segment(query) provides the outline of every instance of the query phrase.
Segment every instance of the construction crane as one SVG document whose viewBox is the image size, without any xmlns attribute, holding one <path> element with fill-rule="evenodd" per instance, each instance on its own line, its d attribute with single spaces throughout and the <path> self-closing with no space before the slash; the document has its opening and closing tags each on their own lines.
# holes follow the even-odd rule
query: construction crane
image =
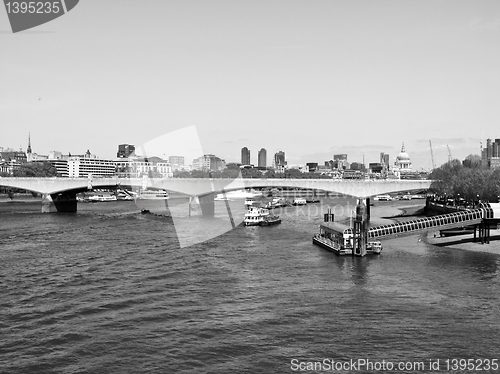
<svg viewBox="0 0 500 374">
<path fill-rule="evenodd" d="M 448 161 L 449 163 L 452 159 L 452 157 L 449 145 L 447 145 L 448 151 Z"/>
<path fill-rule="evenodd" d="M 430 149 L 431 155 L 431 159 L 433 171 L 435 169 L 435 165 L 432 146 L 431 140 L 429 140 Z"/>
</svg>

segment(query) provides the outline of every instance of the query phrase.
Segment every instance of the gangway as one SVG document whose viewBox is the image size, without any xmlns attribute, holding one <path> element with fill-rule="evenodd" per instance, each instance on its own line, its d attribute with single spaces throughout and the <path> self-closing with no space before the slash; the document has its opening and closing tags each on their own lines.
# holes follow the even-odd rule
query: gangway
<svg viewBox="0 0 500 374">
<path fill-rule="evenodd" d="M 482 224 L 483 218 L 493 218 L 493 209 L 490 207 L 476 209 L 460 210 L 456 212 L 402 222 L 368 228 L 368 238 L 378 238 L 388 236 L 401 236 L 413 234 L 422 231 L 429 231 L 433 229 L 441 230 L 472 225 Z"/>
</svg>

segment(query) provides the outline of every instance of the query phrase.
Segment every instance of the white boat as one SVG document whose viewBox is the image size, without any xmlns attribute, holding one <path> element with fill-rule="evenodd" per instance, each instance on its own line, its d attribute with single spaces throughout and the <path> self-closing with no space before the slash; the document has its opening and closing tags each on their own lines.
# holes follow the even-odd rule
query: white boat
<svg viewBox="0 0 500 374">
<path fill-rule="evenodd" d="M 163 190 L 142 190 L 137 194 L 136 199 L 137 200 L 165 200 L 169 199 L 169 195 L 167 191 Z"/>
<path fill-rule="evenodd" d="M 289 203 L 285 198 L 281 197 L 274 197 L 270 204 L 270 207 L 275 208 L 288 206 L 289 204 Z"/>
<path fill-rule="evenodd" d="M 253 198 L 247 198 L 244 203 L 247 207 L 253 206 L 256 202 Z"/>
<path fill-rule="evenodd" d="M 225 194 L 217 194 L 217 195 L 214 199 L 214 201 L 233 201 Z"/>
<path fill-rule="evenodd" d="M 264 208 L 261 208 L 250 206 L 248 211 L 245 215 L 244 220 L 244 224 L 247 226 L 252 226 L 259 225 L 265 220 L 269 217 L 269 210 Z"/>
<path fill-rule="evenodd" d="M 135 193 L 130 191 L 118 190 L 117 193 L 117 200 L 124 201 L 133 201 L 136 194 Z"/>
<path fill-rule="evenodd" d="M 110 195 L 98 194 L 96 195 L 88 196 L 87 201 L 92 202 L 103 202 L 116 201 L 117 199 L 118 198 L 114 195 Z"/>
<path fill-rule="evenodd" d="M 307 203 L 306 199 L 304 198 L 296 198 L 294 199 L 292 204 L 295 205 L 306 205 Z"/>
<path fill-rule="evenodd" d="M 385 194 L 383 195 L 379 195 L 374 197 L 374 200 L 379 201 L 391 201 L 394 199 L 389 195 Z"/>
</svg>

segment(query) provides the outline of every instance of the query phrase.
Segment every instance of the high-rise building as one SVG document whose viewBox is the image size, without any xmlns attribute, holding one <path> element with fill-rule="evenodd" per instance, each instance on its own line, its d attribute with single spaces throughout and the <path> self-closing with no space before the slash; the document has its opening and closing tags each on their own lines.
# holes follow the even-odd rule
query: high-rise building
<svg viewBox="0 0 500 374">
<path fill-rule="evenodd" d="M 380 164 L 385 165 L 387 171 L 389 168 L 389 154 L 382 152 L 380 154 Z"/>
<path fill-rule="evenodd" d="M 242 165 L 250 165 L 250 151 L 247 147 L 243 147 L 241 150 L 241 161 Z"/>
<path fill-rule="evenodd" d="M 118 147 L 117 157 L 120 158 L 125 158 L 130 157 L 130 156 L 135 154 L 135 146 L 130 144 L 120 144 Z"/>
<path fill-rule="evenodd" d="M 258 167 L 266 168 L 267 166 L 267 153 L 266 149 L 262 148 L 261 149 L 258 153 Z"/>
<path fill-rule="evenodd" d="M 486 147 L 482 149 L 481 160 L 482 166 L 489 169 L 496 168 L 500 167 L 500 139 L 496 139 L 493 143 L 491 139 L 487 139 L 486 143 Z"/>
<path fill-rule="evenodd" d="M 285 153 L 286 152 L 280 151 L 274 154 L 274 166 L 276 167 L 281 166 L 285 166 L 286 164 Z"/>
</svg>

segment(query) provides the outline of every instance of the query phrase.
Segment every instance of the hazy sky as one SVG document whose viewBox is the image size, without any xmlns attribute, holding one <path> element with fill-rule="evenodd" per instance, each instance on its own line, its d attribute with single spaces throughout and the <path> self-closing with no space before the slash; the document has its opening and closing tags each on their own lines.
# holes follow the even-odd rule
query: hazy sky
<svg viewBox="0 0 500 374">
<path fill-rule="evenodd" d="M 448 144 L 454 157 L 462 159 L 472 153 L 479 154 L 481 140 L 500 137 L 500 1 L 441 1 L 437 0 L 391 1 L 303 1 L 277 0 L 255 1 L 82 0 L 71 12 L 51 22 L 24 32 L 12 34 L 4 7 L 0 9 L 0 146 L 25 149 L 30 131 L 34 153 L 47 154 L 51 149 L 76 154 L 89 150 L 104 158 L 114 158 L 119 143 L 143 144 L 173 131 L 195 126 L 204 152 L 215 154 L 229 162 L 240 161 L 241 147 L 251 148 L 251 161 L 257 164 L 257 151 L 264 146 L 268 151 L 268 164 L 277 150 L 286 151 L 288 163 L 323 162 L 337 153 L 347 153 L 350 161 L 378 162 L 380 152 L 389 153 L 392 164 L 403 142 L 417 170 L 431 167 L 429 139 L 433 142 L 435 161 L 440 164 L 448 160 Z"/>
</svg>

